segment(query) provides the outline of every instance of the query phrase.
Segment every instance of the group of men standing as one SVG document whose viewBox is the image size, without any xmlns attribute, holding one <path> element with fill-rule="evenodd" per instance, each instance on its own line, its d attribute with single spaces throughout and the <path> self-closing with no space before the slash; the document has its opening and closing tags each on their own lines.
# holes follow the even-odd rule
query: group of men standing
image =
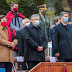
<svg viewBox="0 0 72 72">
<path fill-rule="evenodd" d="M 10 62 L 14 62 L 14 57 L 18 56 L 17 55 L 17 52 L 19 56 L 24 56 L 24 63 L 22 63 L 22 69 L 24 70 L 27 64 L 28 71 L 29 70 L 31 69 L 40 62 L 45 62 L 45 55 L 44 50 L 48 47 L 49 33 L 50 21 L 48 17 L 47 18 L 46 13 L 47 7 L 46 9 L 46 4 L 40 5 L 36 7 L 39 8 L 39 12 L 38 14 L 34 14 L 32 15 L 30 20 L 27 18 L 22 14 L 18 12 L 18 4 L 17 2 L 13 2 L 11 5 L 11 11 L 10 11 L 5 15 L 7 16 L 3 15 L 0 15 L 0 68 L 6 68 L 6 70 L 7 72 L 11 72 L 12 68 L 12 63 Z M 58 20 L 55 20 L 56 26 L 54 26 L 54 27 L 50 29 L 50 37 L 52 41 L 52 48 L 53 56 L 57 57 L 60 63 L 61 62 L 72 62 L 72 25 L 68 24 L 69 19 L 68 17 L 68 13 L 66 12 L 61 12 L 60 16 L 60 20 L 58 17 Z M 13 55 L 14 53 L 14 56 Z"/>
<path fill-rule="evenodd" d="M 39 14 L 34 14 L 32 15 L 30 21 L 28 18 L 24 18 L 26 17 L 22 14 L 18 12 L 18 4 L 17 2 L 13 2 L 11 5 L 11 11 L 10 11 L 6 14 L 6 18 L 5 15 L 0 15 L 0 27 L 1 25 L 0 29 L 1 27 L 0 32 L 1 30 L 0 35 L 0 51 L 1 55 L 0 58 L 1 56 L 0 61 L 0 68 L 6 68 L 6 70 L 7 72 L 11 72 L 12 68 L 12 63 L 10 62 L 14 62 L 14 57 L 18 56 L 17 55 L 17 52 L 19 56 L 24 56 L 24 59 L 25 63 L 23 63 L 23 67 L 26 62 L 28 66 L 28 70 L 29 70 L 34 67 L 34 66 L 40 62 L 45 62 L 45 55 L 44 50 L 46 49 L 48 42 L 48 36 L 49 36 L 48 32 L 50 24 L 49 23 L 49 18 L 45 15 L 46 13 L 47 7 L 46 9 L 46 4 L 45 4 L 38 6 L 39 10 Z M 13 54 L 14 52 L 14 56 L 13 58 Z M 23 68 L 24 70 L 24 67 Z"/>
</svg>

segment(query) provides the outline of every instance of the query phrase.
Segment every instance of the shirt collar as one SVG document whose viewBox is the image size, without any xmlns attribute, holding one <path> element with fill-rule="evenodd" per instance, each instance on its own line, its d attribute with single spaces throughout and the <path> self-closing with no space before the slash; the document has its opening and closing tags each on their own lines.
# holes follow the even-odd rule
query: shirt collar
<svg viewBox="0 0 72 72">
<path fill-rule="evenodd" d="M 66 25 L 68 24 L 63 24 L 61 21 L 60 24 L 61 25 L 64 27 L 68 26 Z"/>
</svg>

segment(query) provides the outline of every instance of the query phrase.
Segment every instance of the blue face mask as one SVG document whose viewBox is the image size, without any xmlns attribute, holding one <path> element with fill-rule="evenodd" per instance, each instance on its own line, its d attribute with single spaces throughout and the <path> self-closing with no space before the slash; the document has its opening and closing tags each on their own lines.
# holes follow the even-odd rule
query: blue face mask
<svg viewBox="0 0 72 72">
<path fill-rule="evenodd" d="M 37 27 L 40 23 L 40 22 L 39 20 L 35 21 L 34 25 L 35 24 Z"/>
<path fill-rule="evenodd" d="M 69 20 L 69 18 L 68 17 L 64 17 L 64 22 L 68 22 Z"/>
<path fill-rule="evenodd" d="M 25 24 L 28 26 L 30 23 Z"/>
</svg>

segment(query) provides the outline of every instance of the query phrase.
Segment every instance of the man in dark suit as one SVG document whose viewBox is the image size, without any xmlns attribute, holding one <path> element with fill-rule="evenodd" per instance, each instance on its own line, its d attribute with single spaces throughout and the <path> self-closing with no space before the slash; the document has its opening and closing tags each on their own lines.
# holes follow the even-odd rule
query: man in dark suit
<svg viewBox="0 0 72 72">
<path fill-rule="evenodd" d="M 53 50 L 55 53 L 55 55 L 59 60 L 63 60 L 65 62 L 72 62 L 72 26 L 69 24 L 67 24 L 68 20 L 68 13 L 66 12 L 61 12 L 60 16 L 61 20 L 61 22 L 53 28 L 54 30 L 53 43 L 53 49 L 55 50 Z"/>
<path fill-rule="evenodd" d="M 45 37 L 45 33 L 43 29 L 40 27 L 39 26 L 40 22 L 39 19 L 40 21 L 39 16 L 38 14 L 35 14 L 31 16 L 31 21 L 32 21 L 29 26 L 26 26 L 25 29 L 26 43 L 27 48 L 26 52 L 25 57 L 24 56 L 26 63 L 27 61 L 28 66 L 28 70 L 29 70 L 39 63 L 40 62 L 45 62 L 45 55 L 44 50 L 45 50 L 47 45 L 47 41 Z"/>
<path fill-rule="evenodd" d="M 25 54 L 25 49 L 26 51 L 25 47 L 26 49 L 25 45 L 26 45 L 25 32 L 24 33 L 25 29 L 24 31 L 26 25 L 27 27 L 30 23 L 30 20 L 27 18 L 26 18 L 22 20 L 23 29 L 22 29 L 18 31 L 17 32 L 18 40 L 17 49 L 18 47 L 18 52 L 19 56 L 24 56 Z M 22 65 L 22 70 L 27 70 L 26 62 L 23 62 Z"/>
</svg>

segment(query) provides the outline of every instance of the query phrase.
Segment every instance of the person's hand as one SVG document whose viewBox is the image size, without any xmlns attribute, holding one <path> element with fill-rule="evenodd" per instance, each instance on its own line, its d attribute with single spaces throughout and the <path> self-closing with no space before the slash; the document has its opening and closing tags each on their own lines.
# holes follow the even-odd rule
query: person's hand
<svg viewBox="0 0 72 72">
<path fill-rule="evenodd" d="M 37 50 L 40 51 L 44 50 L 43 49 L 43 47 L 42 46 L 38 46 Z"/>
<path fill-rule="evenodd" d="M 58 57 L 61 55 L 58 53 L 56 53 L 55 56 Z"/>
<path fill-rule="evenodd" d="M 14 49 L 16 45 L 12 42 L 11 45 L 12 49 Z"/>
</svg>

